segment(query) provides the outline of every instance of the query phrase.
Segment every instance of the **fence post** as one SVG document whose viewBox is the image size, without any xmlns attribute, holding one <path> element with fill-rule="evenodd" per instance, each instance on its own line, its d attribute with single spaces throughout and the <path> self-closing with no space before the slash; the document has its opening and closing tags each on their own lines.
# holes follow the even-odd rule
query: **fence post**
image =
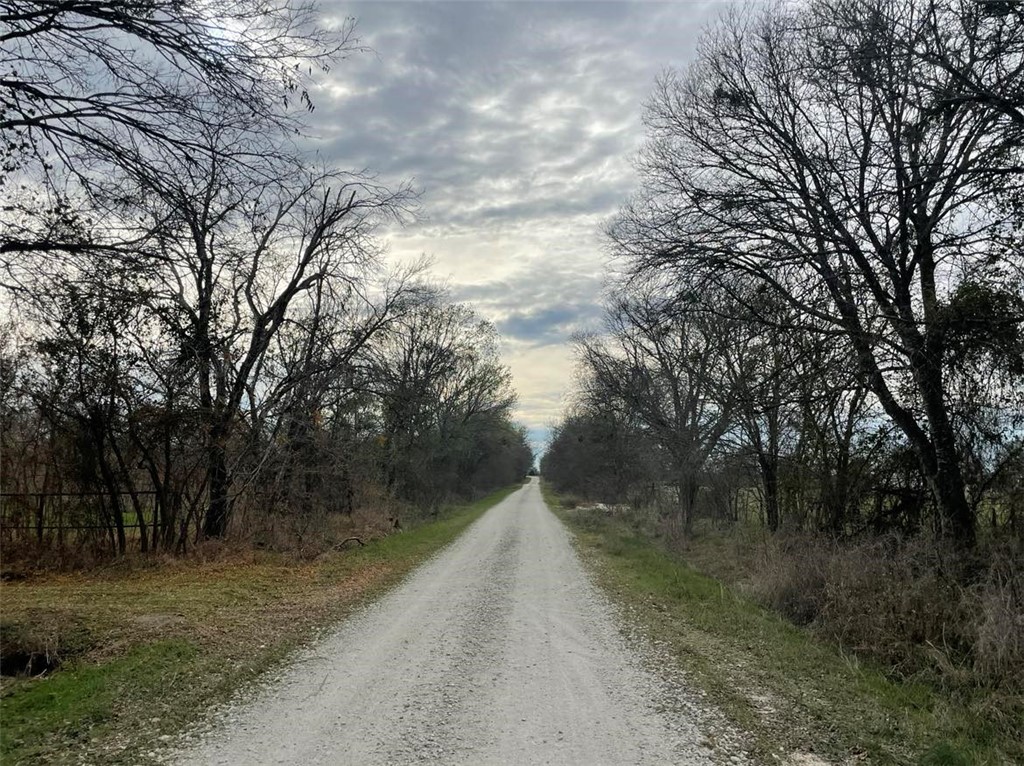
<svg viewBox="0 0 1024 766">
<path fill-rule="evenodd" d="M 46 494 L 41 492 L 38 496 L 37 506 L 36 521 L 37 542 L 41 546 L 43 542 L 44 530 L 44 522 L 46 498 Z"/>
</svg>

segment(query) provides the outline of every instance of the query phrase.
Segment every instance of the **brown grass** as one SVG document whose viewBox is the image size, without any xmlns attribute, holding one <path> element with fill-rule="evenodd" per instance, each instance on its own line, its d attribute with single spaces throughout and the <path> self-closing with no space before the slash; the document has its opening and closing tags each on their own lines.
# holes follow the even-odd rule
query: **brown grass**
<svg viewBox="0 0 1024 766">
<path fill-rule="evenodd" d="M 3 763 L 70 763 L 75 753 L 90 757 L 90 762 L 141 763 L 149 760 L 142 744 L 173 732 L 341 616 L 362 599 L 393 580 L 398 570 L 385 562 L 367 561 L 342 576 L 326 577 L 325 564 L 338 562 L 303 562 L 285 554 L 219 552 L 215 558 L 166 559 L 146 566 L 127 566 L 86 573 L 52 574 L 2 586 L 3 619 L 0 621 L 0 640 L 5 658 L 13 653 L 54 659 L 48 664 L 37 660 L 29 673 L 51 670 L 43 678 L 4 677 L 2 687 L 7 718 Z M 74 723 L 74 714 L 47 714 L 45 704 L 38 701 L 37 690 L 48 688 L 73 697 L 76 677 L 83 677 L 83 685 L 103 677 L 109 667 L 111 681 L 100 680 L 114 700 L 97 711 L 83 709 L 81 723 Z M 151 672 L 125 671 L 125 664 L 137 663 L 134 657 L 155 657 L 158 667 Z M 38 720 L 32 711 L 44 704 Z"/>
<path fill-rule="evenodd" d="M 912 683 L 925 683 L 956 700 L 977 716 L 978 725 L 996 725 L 1002 730 L 1019 730 L 1024 716 L 1024 561 L 1020 554 L 995 547 L 983 548 L 967 559 L 939 543 L 925 539 L 904 540 L 888 537 L 841 542 L 809 534 L 793 533 L 770 536 L 749 528 L 726 532 L 709 532 L 683 546 L 679 553 L 695 568 L 739 588 L 759 602 L 859 658 L 876 663 L 893 677 Z"/>
<path fill-rule="evenodd" d="M 369 597 L 388 587 L 425 558 L 452 539 L 485 510 L 507 494 L 509 489 L 441 516 L 437 521 L 368 544 L 337 549 L 334 533 L 347 536 L 353 531 L 348 520 L 325 536 L 319 554 L 310 546 L 286 554 L 214 543 L 198 547 L 186 557 L 130 557 L 113 564 L 84 571 L 29 571 L 19 580 L 0 583 L 3 610 L 0 631 L 3 655 L 19 652 L 54 658 L 53 669 L 44 678 L 4 677 L 2 686 L 4 725 L 0 732 L 2 763 L 153 763 L 150 750 L 158 736 L 171 735 L 310 639 Z M 363 526 L 359 531 L 368 540 L 382 532 Z"/>
<path fill-rule="evenodd" d="M 1018 559 L 1008 554 L 1001 554 L 994 558 L 986 579 L 977 590 L 977 599 L 973 616 L 975 629 L 974 642 L 975 670 L 988 678 L 1024 689 L 1024 567 Z"/>
</svg>

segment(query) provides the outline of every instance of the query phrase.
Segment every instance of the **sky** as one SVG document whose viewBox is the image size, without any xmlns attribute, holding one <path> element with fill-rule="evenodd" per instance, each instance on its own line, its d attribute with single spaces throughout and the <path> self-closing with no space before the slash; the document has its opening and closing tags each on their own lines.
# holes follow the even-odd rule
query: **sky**
<svg viewBox="0 0 1024 766">
<path fill-rule="evenodd" d="M 518 397 L 516 419 L 528 427 L 536 452 L 542 452 L 550 426 L 558 420 L 574 384 L 570 335 L 600 325 L 602 295 L 611 266 L 602 228 L 637 185 L 632 162 L 643 141 L 642 106 L 660 72 L 687 64 L 702 28 L 725 6 L 719 2 L 497 2 L 353 2 L 322 0 L 324 12 L 336 18 L 355 17 L 359 42 L 371 50 L 353 55 L 332 70 L 314 95 L 313 132 L 317 151 L 331 162 L 349 169 L 369 169 L 391 185 L 409 180 L 420 193 L 421 219 L 385 232 L 391 261 L 404 264 L 428 256 L 433 279 L 448 285 L 452 299 L 469 304 L 501 332 L 503 362 L 510 367 Z"/>
</svg>

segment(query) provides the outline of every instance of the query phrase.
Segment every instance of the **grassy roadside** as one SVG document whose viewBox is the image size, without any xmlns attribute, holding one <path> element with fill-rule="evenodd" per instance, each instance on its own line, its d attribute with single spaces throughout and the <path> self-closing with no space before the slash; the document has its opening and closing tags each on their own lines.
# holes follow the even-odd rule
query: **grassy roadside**
<svg viewBox="0 0 1024 766">
<path fill-rule="evenodd" d="M 0 586 L 3 631 L 25 633 L 67 659 L 58 671 L 36 678 L 5 678 L 0 701 L 0 762 L 6 764 L 153 763 L 158 745 L 220 703 L 369 598 L 375 597 L 456 537 L 489 508 L 514 491 L 518 486 L 498 491 L 470 505 L 454 509 L 437 521 L 311 562 L 297 562 L 278 555 L 256 553 L 213 562 L 171 561 L 145 568 L 53 576 Z"/>
<path fill-rule="evenodd" d="M 1009 739 L 969 709 L 928 686 L 895 682 L 832 645 L 828 645 L 664 552 L 656 542 L 641 537 L 623 521 L 604 514 L 565 509 L 551 489 L 542 485 L 546 501 L 574 532 L 578 548 L 602 586 L 649 630 L 651 636 L 678 658 L 681 666 L 735 724 L 750 733 L 752 754 L 756 763 L 818 763 L 807 756 L 825 759 L 825 763 L 914 764 L 922 766 L 994 765 L 1024 762 L 1024 746 Z"/>
</svg>

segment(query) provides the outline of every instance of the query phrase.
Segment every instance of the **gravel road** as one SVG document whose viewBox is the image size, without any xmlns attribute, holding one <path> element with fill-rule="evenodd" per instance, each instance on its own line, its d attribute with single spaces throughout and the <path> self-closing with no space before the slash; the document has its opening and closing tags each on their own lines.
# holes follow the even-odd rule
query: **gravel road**
<svg viewBox="0 0 1024 766">
<path fill-rule="evenodd" d="M 719 763 L 724 754 L 707 749 L 700 725 L 699 704 L 684 690 L 649 671 L 620 630 L 613 609 L 589 581 L 561 523 L 546 509 L 536 479 L 490 510 L 459 539 L 408 578 L 400 587 L 348 620 L 255 697 L 224 712 L 211 732 L 197 737 L 170 760 L 182 764 L 413 764 L 690 764 Z"/>
</svg>

